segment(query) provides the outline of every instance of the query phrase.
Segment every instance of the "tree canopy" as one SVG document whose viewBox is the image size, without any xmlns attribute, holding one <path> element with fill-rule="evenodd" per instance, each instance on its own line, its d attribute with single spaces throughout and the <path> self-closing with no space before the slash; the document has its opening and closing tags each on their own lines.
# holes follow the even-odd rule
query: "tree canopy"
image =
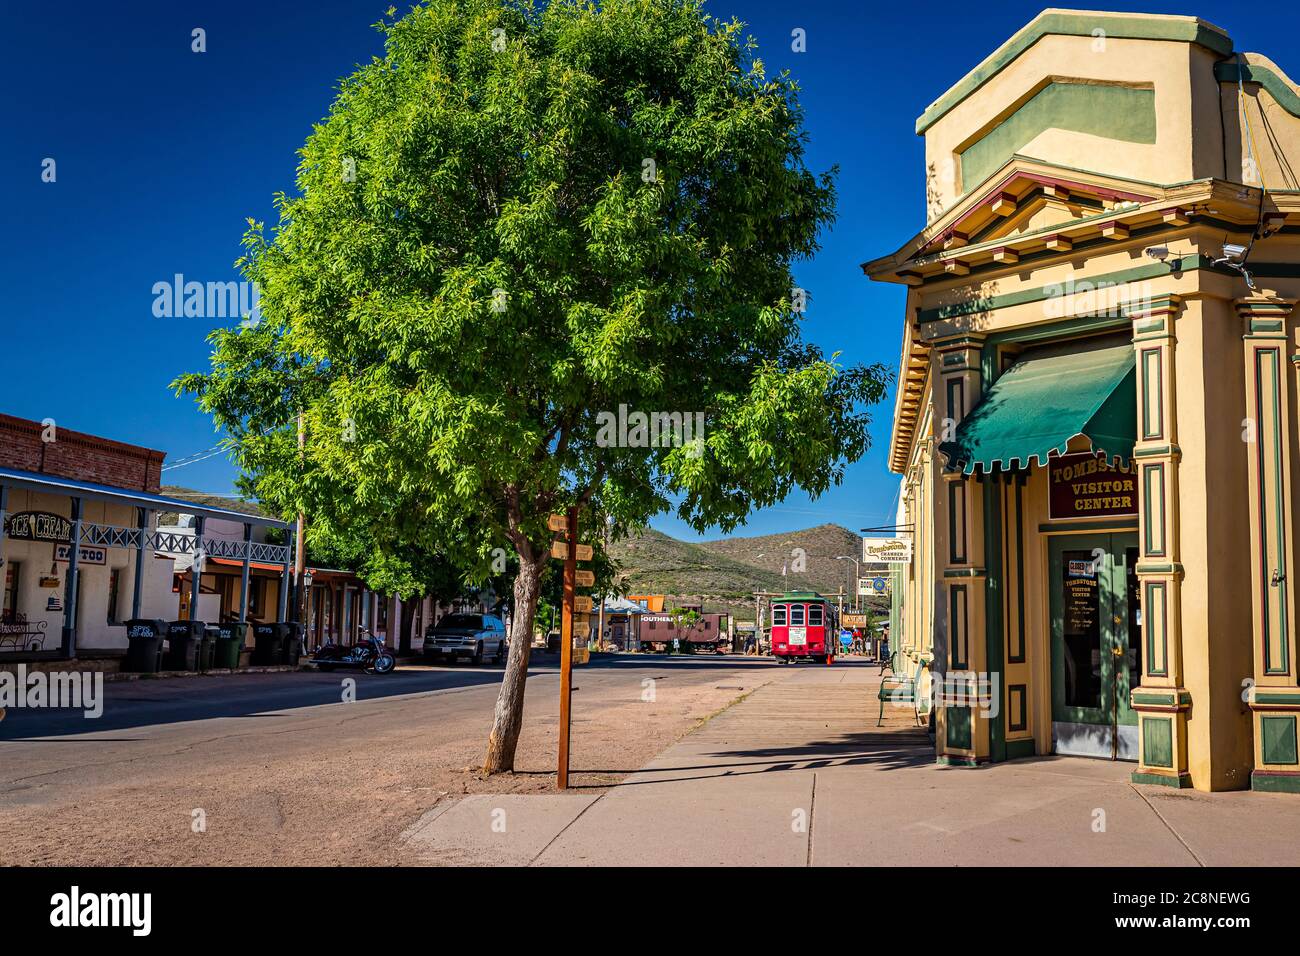
<svg viewBox="0 0 1300 956">
<path fill-rule="evenodd" d="M 549 549 L 548 514 L 578 504 L 590 530 L 612 517 L 615 535 L 671 510 L 694 527 L 729 529 L 800 487 L 816 497 L 868 448 L 868 405 L 883 397 L 886 376 L 879 367 L 846 367 L 800 337 L 801 304 L 791 266 L 813 254 L 834 210 L 833 170 L 815 175 L 804 164 L 806 135 L 793 79 L 768 74 L 740 24 L 708 17 L 698 0 L 558 0 L 544 4 L 495 0 L 428 0 L 403 17 L 382 22 L 386 52 L 343 80 L 328 116 L 315 126 L 300 153 L 296 195 L 278 195 L 279 222 L 271 230 L 251 221 L 240 266 L 261 291 L 262 325 L 213 332 L 212 370 L 178 379 L 227 433 L 259 499 L 286 514 L 302 511 L 342 535 L 363 534 L 383 552 L 413 547 L 450 556 L 471 575 L 487 575 L 505 547 L 518 559 L 515 632 L 487 766 L 502 770 L 513 760 L 527 657 L 539 577 Z M 294 421 L 300 411 L 307 420 L 308 447 L 299 455 Z M 664 424 L 657 442 L 639 427 L 647 418 Z M 611 415 L 630 425 L 610 433 Z"/>
</svg>

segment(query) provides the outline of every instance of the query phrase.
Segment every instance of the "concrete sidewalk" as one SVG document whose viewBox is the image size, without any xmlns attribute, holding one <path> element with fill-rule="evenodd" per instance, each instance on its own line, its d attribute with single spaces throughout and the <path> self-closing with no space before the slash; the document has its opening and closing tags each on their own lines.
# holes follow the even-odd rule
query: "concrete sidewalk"
<svg viewBox="0 0 1300 956">
<path fill-rule="evenodd" d="M 910 710 L 886 708 L 885 726 L 876 729 L 877 668 L 853 664 L 780 670 L 772 681 L 690 734 L 617 786 L 550 797 L 473 797 L 431 813 L 407 833 L 408 848 L 429 862 L 559 865 L 1295 865 L 1300 862 L 1300 801 L 1292 795 L 1249 793 L 1207 794 L 1130 785 L 1131 764 L 1063 757 L 1035 758 L 975 769 L 938 767 L 929 740 L 912 725 Z"/>
</svg>

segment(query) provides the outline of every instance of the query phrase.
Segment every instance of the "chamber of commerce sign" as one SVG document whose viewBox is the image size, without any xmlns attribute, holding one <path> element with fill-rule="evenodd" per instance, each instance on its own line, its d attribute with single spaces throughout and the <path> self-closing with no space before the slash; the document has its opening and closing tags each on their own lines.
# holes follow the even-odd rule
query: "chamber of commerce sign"
<svg viewBox="0 0 1300 956">
<path fill-rule="evenodd" d="M 71 543 L 71 520 L 59 515 L 42 512 L 19 512 L 8 517 L 5 522 L 5 536 L 13 540 L 39 541 L 57 543 Z"/>
<path fill-rule="evenodd" d="M 1049 514 L 1052 519 L 1084 518 L 1098 516 L 1135 515 L 1139 512 L 1136 485 L 1136 472 L 1130 463 L 1118 467 L 1107 460 L 1085 454 L 1064 456 L 1050 461 L 1049 468 L 1050 497 Z"/>
<path fill-rule="evenodd" d="M 863 561 L 890 564 L 910 564 L 912 559 L 912 542 L 910 538 L 896 537 L 898 538 L 863 538 Z"/>
</svg>

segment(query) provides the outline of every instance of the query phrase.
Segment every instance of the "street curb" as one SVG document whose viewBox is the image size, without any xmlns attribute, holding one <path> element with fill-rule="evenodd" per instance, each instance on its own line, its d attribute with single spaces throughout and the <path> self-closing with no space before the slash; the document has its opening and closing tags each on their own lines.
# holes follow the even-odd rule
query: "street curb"
<svg viewBox="0 0 1300 956">
<path fill-rule="evenodd" d="M 235 669 L 225 668 L 216 668 L 205 671 L 162 671 L 150 673 L 118 672 L 104 674 L 104 681 L 109 682 L 182 678 L 194 678 L 210 676 L 227 676 L 249 674 L 284 673 L 315 670 L 307 665 L 290 666 L 286 665 L 268 665 L 266 666 L 253 666 Z"/>
</svg>

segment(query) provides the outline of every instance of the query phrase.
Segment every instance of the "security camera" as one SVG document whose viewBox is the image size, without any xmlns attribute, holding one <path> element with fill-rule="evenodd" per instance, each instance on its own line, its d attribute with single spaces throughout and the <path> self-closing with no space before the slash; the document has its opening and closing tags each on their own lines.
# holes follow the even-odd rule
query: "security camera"
<svg viewBox="0 0 1300 956">
<path fill-rule="evenodd" d="M 1170 254 L 1168 247 L 1164 246 L 1154 246 L 1146 249 L 1145 253 L 1148 257 L 1162 262 L 1168 258 Z"/>
<path fill-rule="evenodd" d="M 1256 288 L 1252 275 L 1245 267 L 1245 258 L 1249 250 L 1249 246 L 1233 243 L 1224 243 L 1222 256 L 1213 260 L 1212 265 L 1219 266 L 1225 266 L 1241 273 L 1246 282 L 1249 289 L 1255 292 Z"/>
</svg>

